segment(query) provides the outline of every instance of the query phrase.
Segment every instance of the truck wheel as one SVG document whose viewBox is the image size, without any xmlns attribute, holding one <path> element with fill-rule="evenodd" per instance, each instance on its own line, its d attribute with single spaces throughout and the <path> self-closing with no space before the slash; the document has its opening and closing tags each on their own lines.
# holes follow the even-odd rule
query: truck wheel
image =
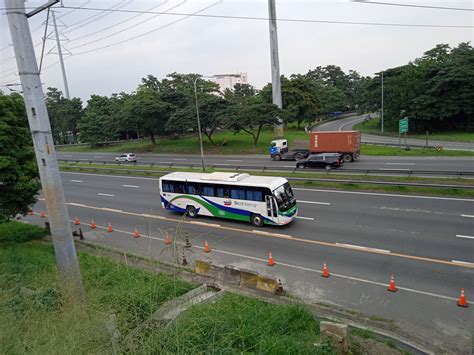
<svg viewBox="0 0 474 355">
<path fill-rule="evenodd" d="M 279 161 L 281 160 L 281 156 L 282 155 L 278 154 L 274 156 L 274 160 Z"/>
<path fill-rule="evenodd" d="M 252 214 L 250 217 L 250 221 L 252 225 L 258 227 L 262 227 L 264 225 L 264 221 L 262 216 L 258 214 Z"/>
<path fill-rule="evenodd" d="M 297 164 L 296 168 L 297 167 L 299 169 L 305 169 L 305 165 L 303 164 Z"/>
<path fill-rule="evenodd" d="M 303 154 L 299 153 L 298 152 L 295 156 L 295 159 L 298 160 L 302 160 L 304 158 Z"/>
<path fill-rule="evenodd" d="M 351 154 L 344 154 L 343 157 L 343 161 L 346 163 L 352 162 L 353 160 L 353 158 Z"/>
<path fill-rule="evenodd" d="M 190 217 L 191 218 L 196 218 L 197 216 L 198 215 L 196 210 L 194 206 L 187 206 L 186 211 L 186 215 Z"/>
</svg>

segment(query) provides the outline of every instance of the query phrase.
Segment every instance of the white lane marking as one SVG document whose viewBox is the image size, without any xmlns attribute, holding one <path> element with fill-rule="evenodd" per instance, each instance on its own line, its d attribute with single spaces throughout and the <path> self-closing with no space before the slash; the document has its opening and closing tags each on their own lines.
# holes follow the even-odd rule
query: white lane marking
<svg viewBox="0 0 474 355">
<path fill-rule="evenodd" d="M 468 215 L 463 214 L 460 216 L 464 217 L 469 218 L 474 218 L 474 215 Z"/>
<path fill-rule="evenodd" d="M 341 131 L 342 131 L 342 129 L 343 127 L 352 123 L 354 123 L 362 120 L 365 119 L 360 117 L 354 120 L 352 120 L 341 125 L 338 130 Z"/>
<path fill-rule="evenodd" d="M 188 223 L 199 225 L 215 227 L 221 227 L 221 225 L 217 224 L 203 222 L 197 221 L 191 221 Z"/>
<path fill-rule="evenodd" d="M 317 192 L 330 193 L 353 194 L 365 195 L 376 196 L 385 196 L 390 197 L 409 198 L 428 199 L 441 200 L 458 201 L 467 202 L 474 202 L 474 199 L 451 198 L 447 197 L 422 196 L 418 195 L 388 194 L 382 193 L 360 192 L 352 191 L 330 190 L 316 189 L 302 188 L 298 188 L 292 187 L 293 190 L 308 191 Z"/>
<path fill-rule="evenodd" d="M 180 158 L 175 158 L 171 160 L 178 161 L 185 161 L 188 159 Z"/>
<path fill-rule="evenodd" d="M 321 205 L 331 205 L 331 203 L 325 202 L 308 201 L 301 200 L 297 200 L 298 203 L 316 204 Z"/>
<path fill-rule="evenodd" d="M 410 165 L 412 166 L 416 164 L 414 163 L 386 163 L 386 165 Z"/>
<path fill-rule="evenodd" d="M 365 250 L 374 251 L 382 253 L 390 253 L 390 251 L 389 250 L 374 248 L 361 246 L 349 244 L 339 243 L 335 243 L 336 245 L 341 246 L 352 249 Z"/>
<path fill-rule="evenodd" d="M 71 180 L 73 179 L 69 180 L 72 182 L 81 183 L 84 181 L 80 180 Z"/>
<path fill-rule="evenodd" d="M 228 166 L 231 164 L 219 163 L 215 163 L 211 165 L 220 166 Z"/>
<path fill-rule="evenodd" d="M 290 166 L 286 165 L 282 167 L 291 168 L 295 168 L 295 166 Z"/>
<path fill-rule="evenodd" d="M 46 199 L 42 198 L 38 198 L 39 201 L 44 201 Z"/>
<path fill-rule="evenodd" d="M 293 237 L 289 235 L 276 233 L 267 232 L 258 230 L 252 230 L 252 232 L 259 234 L 274 236 L 277 236 L 289 239 L 292 239 Z"/>
<path fill-rule="evenodd" d="M 96 193 L 100 196 L 112 197 L 116 196 L 112 194 L 100 193 Z"/>
<path fill-rule="evenodd" d="M 383 168 L 379 168 L 378 170 L 383 171 L 410 171 L 410 169 L 395 168 L 387 169 Z"/>
<path fill-rule="evenodd" d="M 227 160 L 225 161 L 232 162 L 243 162 L 243 160 Z"/>
<path fill-rule="evenodd" d="M 121 186 L 125 187 L 134 188 L 138 188 L 141 186 L 133 185 L 128 185 L 127 186 L 126 184 Z"/>
<path fill-rule="evenodd" d="M 73 157 L 73 155 L 64 155 L 64 157 Z"/>
<path fill-rule="evenodd" d="M 310 217 L 297 216 L 295 217 L 299 219 L 310 220 L 314 220 L 314 218 Z"/>
<path fill-rule="evenodd" d="M 474 236 L 462 235 L 457 234 L 456 237 L 458 238 L 473 239 L 474 239 Z"/>
<path fill-rule="evenodd" d="M 98 208 L 101 210 L 110 212 L 121 213 L 124 211 L 122 210 L 110 208 L 105 208 L 105 207 L 103 208 Z"/>
<path fill-rule="evenodd" d="M 82 204 L 70 202 L 65 203 L 68 205 L 79 207 L 89 208 L 87 207 L 89 206 Z"/>
<path fill-rule="evenodd" d="M 452 263 L 457 264 L 472 266 L 474 266 L 474 263 L 470 262 L 460 261 L 456 260 L 452 260 Z"/>
<path fill-rule="evenodd" d="M 97 174 L 85 173 L 76 172 L 60 171 L 61 174 L 71 174 L 80 175 L 93 176 L 97 176 L 111 178 L 117 178 L 132 179 L 151 180 L 155 181 L 159 181 L 159 178 L 136 177 L 132 176 L 112 175 Z"/>
</svg>

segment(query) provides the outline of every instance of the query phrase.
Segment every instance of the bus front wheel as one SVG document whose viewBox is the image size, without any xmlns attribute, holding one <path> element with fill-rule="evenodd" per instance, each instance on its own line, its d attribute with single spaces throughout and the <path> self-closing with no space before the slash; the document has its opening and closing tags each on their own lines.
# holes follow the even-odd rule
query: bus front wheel
<svg viewBox="0 0 474 355">
<path fill-rule="evenodd" d="M 190 217 L 191 218 L 196 218 L 197 216 L 197 212 L 194 206 L 187 206 L 186 211 L 186 215 Z"/>
<path fill-rule="evenodd" d="M 257 227 L 262 227 L 264 223 L 264 221 L 261 215 L 257 214 L 252 214 L 250 218 L 250 220 L 251 224 Z"/>
</svg>

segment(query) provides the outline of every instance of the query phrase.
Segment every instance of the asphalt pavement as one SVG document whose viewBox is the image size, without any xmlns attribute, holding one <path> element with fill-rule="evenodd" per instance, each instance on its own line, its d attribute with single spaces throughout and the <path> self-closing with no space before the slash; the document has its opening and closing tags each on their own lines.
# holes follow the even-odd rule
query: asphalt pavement
<svg viewBox="0 0 474 355">
<path fill-rule="evenodd" d="M 392 157 L 366 156 L 362 155 L 358 161 L 353 163 L 347 163 L 336 171 L 342 171 L 350 172 L 351 169 L 368 169 L 380 171 L 380 175 L 384 173 L 388 170 L 394 170 L 401 174 L 405 172 L 407 175 L 410 170 L 453 172 L 474 172 L 474 157 Z M 206 165 L 213 165 L 218 168 L 235 168 L 241 166 L 252 167 L 259 169 L 266 167 L 272 169 L 277 169 L 283 171 L 289 171 L 295 169 L 296 161 L 272 161 L 270 157 L 265 155 L 205 155 L 205 159 Z M 201 165 L 201 158 L 199 155 L 183 154 L 165 154 L 137 153 L 138 160 L 137 164 L 149 164 L 183 166 L 187 166 L 192 165 L 196 167 Z M 115 153 L 84 153 L 58 152 L 58 159 L 83 162 L 108 163 L 115 163 L 115 157 L 119 154 Z M 321 171 L 324 169 L 310 169 L 317 171 Z"/>
<path fill-rule="evenodd" d="M 248 224 L 204 217 L 185 221 L 184 228 L 195 248 L 189 254 L 190 259 L 205 257 L 222 264 L 231 264 L 281 278 L 286 289 L 310 302 L 320 302 L 332 304 L 391 320 L 440 346 L 458 353 L 469 353 L 472 346 L 472 330 L 474 326 L 474 306 L 466 309 L 455 306 L 461 288 L 465 288 L 468 299 L 474 299 L 474 200 L 444 197 L 410 196 L 377 193 L 295 188 L 300 210 L 298 218 L 288 226 L 256 229 Z M 125 177 L 66 172 L 62 176 L 71 220 L 77 215 L 84 224 L 92 218 L 104 229 L 110 221 L 114 225 L 115 232 L 89 236 L 95 242 L 157 258 L 163 257 L 163 231 L 173 231 L 182 219 L 179 215 L 163 210 L 160 205 L 157 178 Z M 391 273 L 395 275 L 399 292 L 391 293 L 386 290 Z M 319 276 L 324 260 L 328 265 L 332 275 L 327 281 Z M 270 250 L 278 265 L 273 268 L 267 267 L 265 261 Z M 148 236 L 136 239 L 130 235 L 135 227 Z M 214 251 L 204 256 L 202 249 L 205 239 Z M 43 201 L 39 201 L 36 212 L 44 208 Z M 27 217 L 38 223 L 39 217 Z"/>
<path fill-rule="evenodd" d="M 367 116 L 365 113 L 365 115 L 346 118 L 325 123 L 317 127 L 316 130 L 329 131 L 342 131 L 351 130 L 355 124 L 364 121 Z M 433 140 L 429 139 L 428 144 L 431 146 L 440 146 L 444 149 L 453 150 L 459 150 L 474 151 L 474 143 Z M 365 143 L 372 143 L 395 144 L 399 143 L 399 137 L 390 137 L 386 136 L 362 133 L 362 141 Z M 406 141 L 408 145 L 425 145 L 427 140 L 408 138 Z M 405 140 L 402 138 L 401 142 L 404 144 Z"/>
</svg>

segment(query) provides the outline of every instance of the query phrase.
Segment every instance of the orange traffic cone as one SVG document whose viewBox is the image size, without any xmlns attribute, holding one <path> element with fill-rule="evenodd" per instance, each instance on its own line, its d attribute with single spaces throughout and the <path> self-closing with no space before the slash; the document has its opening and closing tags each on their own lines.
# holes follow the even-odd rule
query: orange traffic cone
<svg viewBox="0 0 474 355">
<path fill-rule="evenodd" d="M 205 253 L 209 253 L 211 251 L 209 245 L 207 241 L 205 241 L 204 247 L 204 251 Z"/>
<path fill-rule="evenodd" d="M 461 294 L 457 303 L 458 306 L 461 307 L 468 307 L 468 303 L 466 299 L 464 288 L 462 288 L 461 293 Z"/>
<path fill-rule="evenodd" d="M 90 224 L 90 228 L 92 229 L 96 229 L 96 224 L 94 220 L 92 219 Z"/>
<path fill-rule="evenodd" d="M 388 289 L 387 290 L 392 292 L 396 292 L 398 289 L 395 284 L 395 282 L 393 274 L 392 273 Z"/>
<path fill-rule="evenodd" d="M 273 253 L 269 252 L 269 257 L 267 265 L 270 266 L 274 266 L 276 264 L 274 260 L 273 259 L 272 254 Z"/>
<path fill-rule="evenodd" d="M 75 225 L 80 225 L 80 221 L 78 217 L 76 215 L 75 220 Z"/>
<path fill-rule="evenodd" d="M 40 213 L 40 218 L 45 218 L 45 213 L 46 212 L 42 211 Z"/>
<path fill-rule="evenodd" d="M 111 223 L 109 222 L 107 231 L 110 232 L 114 231 L 113 230 Z"/>
<path fill-rule="evenodd" d="M 34 215 L 33 209 L 32 211 L 31 208 L 28 212 L 28 215 Z"/>
<path fill-rule="evenodd" d="M 134 238 L 139 238 L 140 236 L 140 235 L 136 227 L 135 228 L 133 235 Z"/>
<path fill-rule="evenodd" d="M 169 245 L 170 243 L 171 245 L 171 240 L 170 240 L 168 232 L 166 232 L 165 235 L 165 244 Z"/>
<path fill-rule="evenodd" d="M 326 262 L 324 262 L 323 266 L 323 270 L 321 276 L 327 278 L 331 275 L 330 274 L 328 268 L 326 264 Z"/>
</svg>

